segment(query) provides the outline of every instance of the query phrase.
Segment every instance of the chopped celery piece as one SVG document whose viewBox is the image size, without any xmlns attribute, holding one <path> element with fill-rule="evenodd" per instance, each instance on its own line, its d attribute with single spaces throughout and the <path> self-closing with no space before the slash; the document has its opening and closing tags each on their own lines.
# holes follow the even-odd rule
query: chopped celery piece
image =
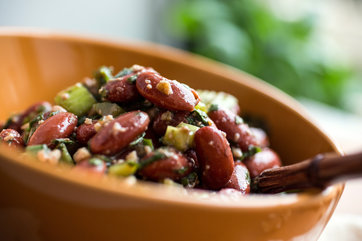
<svg viewBox="0 0 362 241">
<path fill-rule="evenodd" d="M 43 144 L 41 145 L 35 145 L 27 146 L 25 150 L 27 154 L 28 153 L 34 155 L 35 155 L 40 151 L 42 150 L 49 151 L 51 150 L 46 146 L 48 145 Z"/>
<path fill-rule="evenodd" d="M 189 129 L 190 131 L 195 132 L 200 128 L 194 125 L 189 124 L 182 122 L 180 123 L 175 127 L 180 128 L 184 127 Z"/>
<path fill-rule="evenodd" d="M 55 98 L 55 103 L 63 107 L 68 111 L 73 113 L 78 116 L 82 116 L 88 113 L 89 110 L 91 109 L 92 105 L 96 103 L 96 101 L 90 92 L 82 85 L 78 83 L 79 84 L 77 84 L 66 89 L 58 93 Z"/>
<path fill-rule="evenodd" d="M 72 165 L 74 164 L 71 155 L 70 155 L 66 146 L 64 143 L 60 143 L 58 146 L 58 148 L 61 152 L 61 156 L 60 161 L 68 164 L 72 164 Z"/>
<path fill-rule="evenodd" d="M 224 92 L 220 92 L 205 90 L 196 90 L 199 95 L 202 101 L 206 106 L 208 111 L 212 104 L 218 105 L 225 109 L 231 110 L 232 111 L 238 106 L 238 102 L 237 98 L 230 94 Z"/>
<path fill-rule="evenodd" d="M 116 164 L 109 167 L 108 172 L 109 175 L 116 176 L 122 176 L 124 177 L 129 176 L 133 174 L 137 171 L 138 165 L 137 163 L 131 162 L 125 162 L 117 164 Z"/>
<path fill-rule="evenodd" d="M 125 112 L 120 106 L 114 103 L 107 102 L 103 102 L 101 103 L 94 103 L 91 109 L 90 114 L 91 115 L 97 114 L 101 116 L 111 115 L 114 117 L 116 117 L 121 114 Z"/>
<path fill-rule="evenodd" d="M 192 125 L 184 123 L 180 123 L 177 127 L 169 126 L 167 127 L 165 135 L 163 138 L 163 142 L 164 144 L 172 146 L 181 151 L 184 151 L 188 149 L 193 146 L 194 135 L 195 133 L 199 128 L 199 127 Z"/>
<path fill-rule="evenodd" d="M 111 67 L 101 66 L 98 70 L 94 72 L 94 77 L 100 86 L 108 82 L 109 80 L 114 78 L 112 74 L 112 69 Z"/>
</svg>

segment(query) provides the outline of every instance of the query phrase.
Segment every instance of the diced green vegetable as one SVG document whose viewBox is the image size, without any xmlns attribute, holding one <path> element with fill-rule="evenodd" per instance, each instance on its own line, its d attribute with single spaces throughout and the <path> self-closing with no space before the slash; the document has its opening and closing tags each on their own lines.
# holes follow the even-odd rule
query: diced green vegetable
<svg viewBox="0 0 362 241">
<path fill-rule="evenodd" d="M 102 116 L 111 115 L 114 117 L 116 117 L 125 112 L 120 106 L 114 103 L 107 102 L 104 102 L 100 103 L 94 103 L 90 111 L 89 115 L 91 115 L 91 116 L 96 114 Z"/>
<path fill-rule="evenodd" d="M 64 143 L 60 143 L 57 148 L 61 151 L 61 156 L 60 161 L 65 163 L 73 165 L 74 163 L 72 158 L 68 151 L 68 150 L 65 144 Z"/>
<path fill-rule="evenodd" d="M 205 90 L 196 90 L 199 95 L 202 101 L 206 106 L 209 111 L 212 104 L 217 104 L 215 105 L 221 106 L 225 109 L 232 110 L 237 106 L 238 106 L 238 100 L 232 95 L 224 92 L 220 92 Z"/>
<path fill-rule="evenodd" d="M 117 164 L 116 164 L 109 167 L 108 172 L 109 175 L 116 176 L 121 176 L 125 177 L 129 176 L 133 174 L 137 171 L 138 167 L 137 163 L 131 162 L 125 162 Z"/>
<path fill-rule="evenodd" d="M 111 67 L 101 66 L 98 70 L 94 72 L 94 77 L 98 83 L 98 86 L 100 86 L 106 83 L 110 80 L 114 78 L 112 74 L 112 69 Z"/>
<path fill-rule="evenodd" d="M 180 123 L 177 127 L 169 126 L 167 127 L 166 132 L 163 138 L 163 144 L 172 146 L 181 151 L 184 151 L 188 149 L 193 146 L 194 135 L 195 133 L 199 128 L 199 127 L 192 125 L 184 123 Z"/>
<path fill-rule="evenodd" d="M 55 98 L 55 103 L 63 107 L 68 111 L 73 113 L 78 116 L 82 116 L 88 113 L 89 110 L 91 109 L 92 105 L 96 103 L 96 101 L 92 94 L 87 90 L 88 89 L 79 83 L 66 89 L 58 93 Z"/>
<path fill-rule="evenodd" d="M 201 110 L 202 111 L 206 113 L 207 113 L 208 110 L 206 105 L 202 102 L 199 102 L 195 107 L 195 109 Z"/>
<path fill-rule="evenodd" d="M 32 155 L 36 155 L 39 151 L 45 150 L 46 151 L 50 151 L 50 149 L 46 146 L 48 145 L 43 144 L 41 145 L 35 145 L 27 146 L 25 150 L 27 154 L 28 153 Z"/>
</svg>

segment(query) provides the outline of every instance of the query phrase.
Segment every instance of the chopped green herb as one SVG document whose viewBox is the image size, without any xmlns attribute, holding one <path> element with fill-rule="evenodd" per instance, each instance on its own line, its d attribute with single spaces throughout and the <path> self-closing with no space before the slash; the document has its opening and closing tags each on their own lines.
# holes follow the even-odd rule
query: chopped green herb
<svg viewBox="0 0 362 241">
<path fill-rule="evenodd" d="M 220 107 L 216 104 L 211 104 L 209 108 L 209 110 L 210 112 L 215 111 L 217 111 L 219 108 Z"/>
<path fill-rule="evenodd" d="M 181 184 L 185 187 L 191 188 L 195 187 L 198 183 L 199 182 L 198 180 L 198 176 L 196 172 L 193 172 L 191 173 L 185 177 L 181 179 Z"/>
<path fill-rule="evenodd" d="M 141 160 L 140 164 L 139 169 L 141 169 L 150 164 L 156 161 L 166 158 L 166 155 L 160 152 L 156 151 L 153 155 L 148 158 L 147 158 L 143 160 Z"/>
<path fill-rule="evenodd" d="M 132 147 L 135 146 L 143 141 L 144 135 L 145 137 L 145 132 L 143 133 L 139 136 L 132 142 L 128 145 Z"/>
<path fill-rule="evenodd" d="M 131 74 L 133 72 L 132 69 L 128 68 L 124 68 L 124 69 L 120 71 L 120 72 L 115 75 L 115 78 L 117 78 L 125 76 Z"/>
<path fill-rule="evenodd" d="M 257 146 L 250 146 L 249 145 L 248 150 L 247 152 L 243 152 L 243 154 L 241 158 L 240 157 L 240 161 L 241 161 L 254 155 L 257 153 L 262 151 L 261 147 Z"/>
<path fill-rule="evenodd" d="M 51 141 L 51 145 L 52 144 L 56 146 L 62 144 L 72 144 L 76 143 L 72 140 L 68 138 L 57 138 L 59 139 L 55 139 Z"/>
<path fill-rule="evenodd" d="M 208 117 L 206 113 L 198 109 L 196 109 L 192 111 L 190 115 L 186 117 L 187 122 L 192 125 L 199 126 L 197 127 L 209 126 L 209 122 Z"/>
<path fill-rule="evenodd" d="M 148 146 L 152 149 L 150 150 L 154 150 L 154 148 L 153 143 L 151 139 L 144 138 L 143 140 L 143 144 L 144 146 Z"/>
<path fill-rule="evenodd" d="M 133 84 L 136 82 L 138 75 L 133 75 L 128 78 L 127 79 L 128 83 Z"/>
<path fill-rule="evenodd" d="M 188 167 L 182 167 L 182 168 L 175 170 L 174 171 L 178 174 L 182 175 L 185 174 L 188 169 Z"/>
</svg>

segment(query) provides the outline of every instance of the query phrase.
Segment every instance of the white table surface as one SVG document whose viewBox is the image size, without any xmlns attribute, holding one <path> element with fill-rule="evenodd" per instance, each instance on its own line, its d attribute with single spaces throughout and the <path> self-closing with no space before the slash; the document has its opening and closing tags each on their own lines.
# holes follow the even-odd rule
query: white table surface
<svg viewBox="0 0 362 241">
<path fill-rule="evenodd" d="M 362 241 L 362 179 L 358 179 L 347 182 L 343 193 L 335 212 L 319 240 L 320 241 Z M 307 109 L 312 117 L 328 135 L 330 135 L 341 147 L 346 154 L 360 151 L 362 151 L 362 117 L 354 115 L 307 100 L 299 100 Z"/>
</svg>

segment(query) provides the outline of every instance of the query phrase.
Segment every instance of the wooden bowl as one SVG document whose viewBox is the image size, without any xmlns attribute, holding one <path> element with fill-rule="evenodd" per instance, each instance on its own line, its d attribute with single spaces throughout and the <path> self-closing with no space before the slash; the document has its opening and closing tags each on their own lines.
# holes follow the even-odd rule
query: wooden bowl
<svg viewBox="0 0 362 241">
<path fill-rule="evenodd" d="M 79 176 L 65 168 L 52 166 L 25 158 L 16 151 L 0 146 L 0 236 L 5 240 L 153 240 L 221 241 L 230 240 L 317 240 L 332 214 L 343 191 L 343 185 L 335 185 L 322 192 L 281 195 L 252 195 L 238 199 L 226 198 L 218 195 L 194 194 L 187 195 L 174 188 L 167 188 L 156 184 L 132 183 L 132 179 L 116 180 L 106 177 L 99 179 L 89 176 Z M 247 74 L 227 66 L 171 48 L 148 43 L 133 44 L 110 40 L 41 31 L 1 28 L 0 33 L 0 98 L 1 108 L 0 119 L 5 120 L 11 113 L 22 110 L 36 101 L 45 100 L 51 101 L 58 91 L 90 75 L 94 69 L 102 65 L 113 65 L 116 70 L 136 63 L 154 68 L 165 76 L 188 84 L 196 89 L 200 88 L 223 91 L 233 94 L 239 99 L 242 112 L 261 118 L 267 123 L 272 146 L 281 156 L 284 164 L 294 163 L 322 152 L 341 152 L 334 143 L 308 118 L 306 113 L 293 99 L 265 83 Z"/>
</svg>

